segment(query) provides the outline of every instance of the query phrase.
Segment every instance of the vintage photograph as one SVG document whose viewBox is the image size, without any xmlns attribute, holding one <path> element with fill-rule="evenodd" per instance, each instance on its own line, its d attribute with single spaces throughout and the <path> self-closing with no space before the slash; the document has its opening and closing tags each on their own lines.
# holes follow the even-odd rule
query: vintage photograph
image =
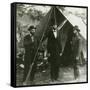
<svg viewBox="0 0 90 90">
<path fill-rule="evenodd" d="M 65 84 L 80 83 L 87 82 L 87 72 L 88 74 L 87 67 L 88 63 L 87 52 L 87 42 L 88 44 L 87 34 L 88 30 L 87 29 L 88 25 L 87 24 L 87 20 L 88 16 L 87 7 L 77 6 L 68 6 L 60 5 L 32 4 L 30 4 L 20 3 L 16 4 L 16 86 L 25 86 L 44 85 L 48 85 Z"/>
</svg>

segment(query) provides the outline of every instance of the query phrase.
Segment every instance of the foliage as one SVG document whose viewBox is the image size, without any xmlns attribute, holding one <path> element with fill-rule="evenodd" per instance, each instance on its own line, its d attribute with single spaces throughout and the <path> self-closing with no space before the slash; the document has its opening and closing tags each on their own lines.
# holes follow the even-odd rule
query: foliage
<svg viewBox="0 0 90 90">
<path fill-rule="evenodd" d="M 20 16 L 21 17 L 26 14 L 30 16 L 33 20 L 38 19 L 36 20 L 40 20 L 40 17 L 41 19 L 44 15 L 45 14 L 41 12 L 43 11 L 37 10 L 33 7 L 36 7 L 31 5 L 27 6 L 24 4 L 20 4 L 18 5 L 17 6 L 17 16 Z M 42 5 L 42 7 L 43 7 L 43 6 Z"/>
</svg>

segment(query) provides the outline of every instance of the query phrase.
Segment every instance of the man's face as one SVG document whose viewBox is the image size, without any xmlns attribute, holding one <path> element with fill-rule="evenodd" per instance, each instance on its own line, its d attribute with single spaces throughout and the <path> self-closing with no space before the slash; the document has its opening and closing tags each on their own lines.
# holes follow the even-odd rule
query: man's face
<svg viewBox="0 0 90 90">
<path fill-rule="evenodd" d="M 74 34 L 78 33 L 76 32 L 78 31 L 74 30 Z"/>
<path fill-rule="evenodd" d="M 56 30 L 57 26 L 57 25 L 53 25 L 53 26 Z"/>
<path fill-rule="evenodd" d="M 35 29 L 31 29 L 30 32 L 33 36 L 35 32 Z"/>
<path fill-rule="evenodd" d="M 54 27 L 53 31 L 56 32 L 57 30 L 57 25 L 53 25 L 53 29 Z"/>
<path fill-rule="evenodd" d="M 78 31 L 76 30 L 74 30 L 74 34 L 78 35 Z"/>
</svg>

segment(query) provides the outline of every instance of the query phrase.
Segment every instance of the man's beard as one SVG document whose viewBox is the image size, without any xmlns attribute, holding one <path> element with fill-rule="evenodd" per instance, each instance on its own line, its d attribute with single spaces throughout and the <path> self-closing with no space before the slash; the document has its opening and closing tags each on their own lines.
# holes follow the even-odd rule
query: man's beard
<svg viewBox="0 0 90 90">
<path fill-rule="evenodd" d="M 32 33 L 31 31 L 31 35 L 34 35 L 33 31 Z"/>
</svg>

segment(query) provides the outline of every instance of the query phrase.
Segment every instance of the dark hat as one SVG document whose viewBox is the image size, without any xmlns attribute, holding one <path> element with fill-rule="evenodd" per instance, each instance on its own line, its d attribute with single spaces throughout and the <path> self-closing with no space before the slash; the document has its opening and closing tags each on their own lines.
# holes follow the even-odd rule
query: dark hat
<svg viewBox="0 0 90 90">
<path fill-rule="evenodd" d="M 32 24 L 30 27 L 29 25 L 28 31 L 33 30 L 31 29 L 36 29 L 36 26 L 35 28 Z"/>
<path fill-rule="evenodd" d="M 79 32 L 80 32 L 80 30 L 78 26 L 76 24 L 73 28 L 73 32 L 75 30 Z"/>
</svg>

